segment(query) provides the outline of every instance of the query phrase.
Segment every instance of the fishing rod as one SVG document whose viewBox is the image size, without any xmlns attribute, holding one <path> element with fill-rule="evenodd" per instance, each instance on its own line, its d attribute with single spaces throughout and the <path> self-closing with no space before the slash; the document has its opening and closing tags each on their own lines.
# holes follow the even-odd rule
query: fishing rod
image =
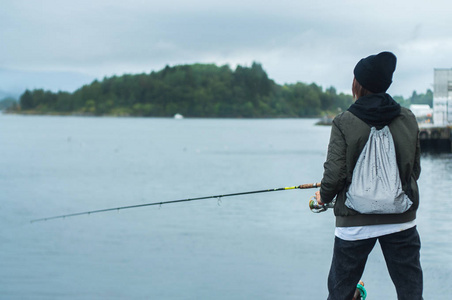
<svg viewBox="0 0 452 300">
<path fill-rule="evenodd" d="M 125 209 L 137 208 L 141 207 L 158 205 L 160 206 L 166 204 L 185 202 L 200 200 L 210 199 L 215 198 L 220 199 L 226 197 L 244 195 L 260 193 L 279 191 L 289 190 L 296 189 L 306 189 L 320 187 L 321 183 L 310 183 L 308 184 L 304 184 L 297 186 L 277 188 L 271 189 L 252 191 L 219 195 L 208 196 L 193 198 L 181 199 L 168 201 L 147 203 L 134 205 L 117 207 L 81 212 L 63 215 L 49 217 L 31 220 L 31 223 L 50 220 L 57 219 L 63 219 L 69 217 L 84 215 L 90 215 L 90 214 L 106 212 L 111 211 L 117 211 Z"/>
</svg>

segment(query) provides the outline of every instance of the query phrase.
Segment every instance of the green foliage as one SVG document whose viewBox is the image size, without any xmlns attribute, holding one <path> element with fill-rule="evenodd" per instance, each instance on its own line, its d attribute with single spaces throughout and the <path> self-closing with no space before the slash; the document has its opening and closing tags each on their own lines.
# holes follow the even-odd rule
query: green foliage
<svg viewBox="0 0 452 300">
<path fill-rule="evenodd" d="M 254 62 L 251 67 L 237 66 L 234 71 L 227 65 L 201 64 L 183 65 L 171 67 L 167 66 L 160 71 L 143 74 L 116 76 L 93 82 L 80 88 L 73 93 L 61 92 L 57 93 L 41 90 L 25 91 L 20 98 L 21 111 L 31 111 L 39 113 L 75 113 L 91 115 L 119 115 L 169 117 L 177 113 L 190 117 L 295 117 L 318 116 L 324 112 L 335 113 L 339 110 L 345 110 L 352 102 L 351 95 L 337 94 L 335 89 L 331 87 L 325 90 L 315 84 L 298 83 L 280 86 L 270 79 L 260 64 Z"/>
<path fill-rule="evenodd" d="M 425 94 L 419 94 L 415 91 L 414 90 L 410 98 L 406 99 L 405 99 L 401 96 L 394 96 L 394 99 L 401 105 L 405 107 L 408 107 L 413 104 L 426 104 L 430 106 L 431 107 L 433 107 L 433 94 L 432 90 L 428 89 Z"/>
<path fill-rule="evenodd" d="M 34 103 L 34 93 L 33 93 L 27 89 L 21 96 L 20 99 L 20 105 L 22 110 L 30 110 L 36 108 L 36 106 Z"/>
<path fill-rule="evenodd" d="M 425 94 L 417 94 L 416 91 L 413 91 L 413 93 L 409 100 L 410 100 L 411 104 L 427 104 L 431 107 L 433 107 L 433 92 L 429 89 L 428 89 Z"/>
</svg>

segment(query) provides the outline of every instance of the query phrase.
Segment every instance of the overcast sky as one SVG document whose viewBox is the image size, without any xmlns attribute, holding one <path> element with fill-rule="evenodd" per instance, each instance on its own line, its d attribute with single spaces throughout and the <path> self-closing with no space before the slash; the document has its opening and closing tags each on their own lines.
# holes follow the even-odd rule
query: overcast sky
<svg viewBox="0 0 452 300">
<path fill-rule="evenodd" d="M 261 63 L 269 76 L 278 83 L 314 82 L 324 87 L 334 86 L 339 91 L 349 93 L 355 64 L 362 58 L 386 50 L 394 52 L 399 59 L 393 85 L 388 92 L 394 95 L 410 96 L 413 90 L 423 93 L 429 88 L 433 89 L 433 68 L 452 68 L 452 20 L 450 14 L 452 4 L 450 0 L 371 1 L 359 0 L 279 1 L 252 0 L 230 1 L 198 0 L 157 1 L 133 0 L 122 1 L 110 0 L 0 0 L 0 90 L 7 90 L 14 86 L 53 89 L 57 88 L 74 89 L 97 78 L 101 79 L 106 76 L 157 71 L 168 65 L 199 63 L 229 64 L 233 69 L 238 64 L 248 66 L 254 61 Z"/>
</svg>

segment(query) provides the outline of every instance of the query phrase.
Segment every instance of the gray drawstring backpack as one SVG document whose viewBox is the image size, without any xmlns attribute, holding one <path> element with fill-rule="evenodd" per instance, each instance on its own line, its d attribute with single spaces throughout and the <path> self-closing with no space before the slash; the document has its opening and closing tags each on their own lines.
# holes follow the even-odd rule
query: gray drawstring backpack
<svg viewBox="0 0 452 300">
<path fill-rule="evenodd" d="M 402 189 L 400 177 L 396 159 L 396 155 L 395 148 L 391 132 L 387 126 L 379 130 L 372 126 L 368 140 L 358 159 L 353 172 L 352 178 L 352 182 L 346 195 L 346 206 L 362 214 L 399 214 L 408 210 L 412 204 L 412 202 Z"/>
</svg>

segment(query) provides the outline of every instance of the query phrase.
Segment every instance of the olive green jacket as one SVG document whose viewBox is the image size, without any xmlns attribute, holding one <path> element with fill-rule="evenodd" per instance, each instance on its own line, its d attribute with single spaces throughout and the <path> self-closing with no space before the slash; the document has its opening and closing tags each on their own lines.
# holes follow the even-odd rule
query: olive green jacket
<svg viewBox="0 0 452 300">
<path fill-rule="evenodd" d="M 416 211 L 419 205 L 419 194 L 417 182 L 420 175 L 420 149 L 418 136 L 419 132 L 417 121 L 411 111 L 402 107 L 399 113 L 388 125 L 394 140 L 397 162 L 402 184 L 402 188 L 413 204 L 407 212 L 400 214 L 375 214 L 369 215 L 361 214 L 345 206 L 346 193 L 351 183 L 353 171 L 358 158 L 368 139 L 372 127 L 349 111 L 339 114 L 333 121 L 327 157 L 324 167 L 324 174 L 321 184 L 320 194 L 323 202 L 330 203 L 336 196 L 336 201 L 334 209 L 337 227 L 345 227 L 369 225 L 402 223 L 414 220 L 416 216 Z"/>
</svg>

